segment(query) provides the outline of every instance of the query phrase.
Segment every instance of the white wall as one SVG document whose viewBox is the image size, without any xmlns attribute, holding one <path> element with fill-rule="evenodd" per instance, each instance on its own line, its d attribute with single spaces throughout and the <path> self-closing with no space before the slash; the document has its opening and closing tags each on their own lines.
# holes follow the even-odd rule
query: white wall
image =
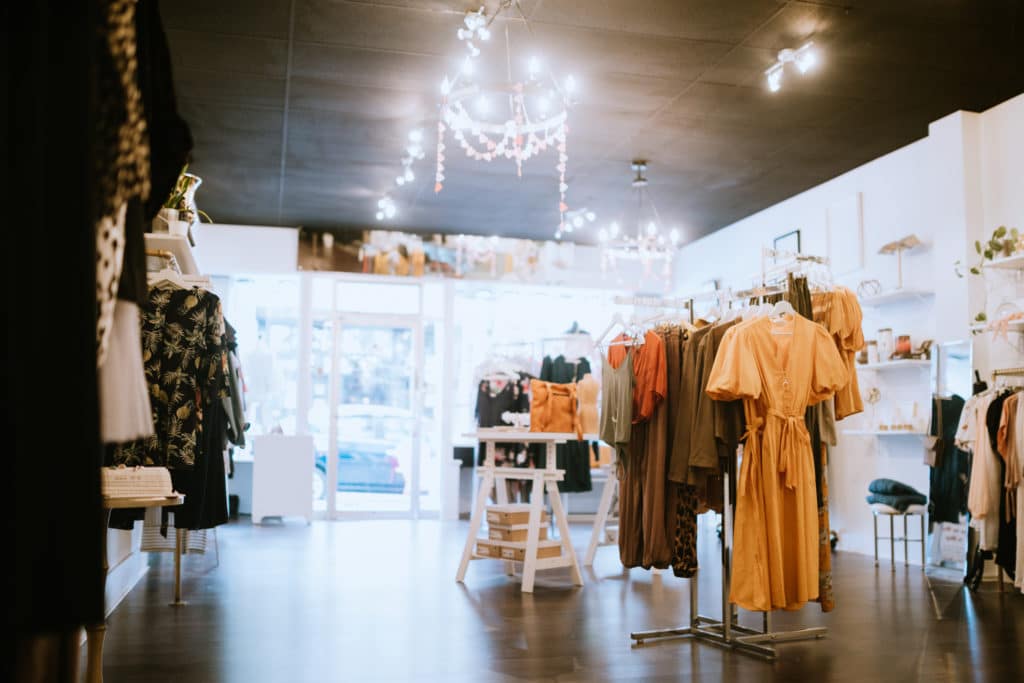
<svg viewBox="0 0 1024 683">
<path fill-rule="evenodd" d="M 1024 224 L 1024 149 L 1024 95 L 982 114 L 958 112 L 931 124 L 926 137 L 714 233 L 683 248 L 676 265 L 676 292 L 702 292 L 712 278 L 735 288 L 749 287 L 761 272 L 761 246 L 771 246 L 775 237 L 799 228 L 804 253 L 829 256 L 835 262 L 843 261 L 847 253 L 838 253 L 838 235 L 830 232 L 829 208 L 859 195 L 862 207 L 863 267 L 834 273 L 836 282 L 855 289 L 862 280 L 877 279 L 886 291 L 896 286 L 896 257 L 877 254 L 881 245 L 914 233 L 927 245 L 904 255 L 904 286 L 934 291 L 934 298 L 865 311 L 864 330 L 867 338 L 875 338 L 880 327 L 892 327 L 895 334 L 910 334 L 915 345 L 924 338 L 945 341 L 969 338 L 969 321 L 984 304 L 984 286 L 979 278 L 959 278 L 954 271 L 953 262 L 969 260 L 977 234 L 988 233 L 1000 223 Z M 832 451 L 829 475 L 832 525 L 839 535 L 841 549 L 870 554 L 872 550 L 871 517 L 864 500 L 871 479 L 891 477 L 928 492 L 928 469 L 922 464 L 921 441 L 910 437 L 873 438 L 840 434 L 840 445 Z M 923 417 L 928 413 L 931 386 L 928 372 L 908 369 L 885 374 L 860 372 L 861 387 L 879 386 L 885 401 L 896 401 L 909 408 L 915 400 Z M 855 416 L 839 424 L 840 431 L 868 426 L 866 416 Z"/>
<path fill-rule="evenodd" d="M 200 273 L 212 275 L 271 273 L 275 274 L 296 272 L 298 261 L 298 228 L 288 228 L 218 224 L 201 224 L 194 227 L 196 242 L 194 251 Z"/>
<path fill-rule="evenodd" d="M 108 572 L 106 580 L 105 604 L 106 614 L 109 615 L 126 594 L 132 589 L 145 573 L 147 569 L 146 556 L 140 552 L 141 542 L 141 526 L 137 524 L 132 531 L 107 529 L 107 550 Z"/>
<path fill-rule="evenodd" d="M 985 241 L 996 227 L 1003 225 L 1024 230 L 1024 122 L 1024 93 L 985 112 L 981 118 L 979 129 L 979 183 L 982 188 L 980 212 L 983 217 L 976 227 L 974 239 Z M 984 373 L 996 368 L 1024 366 L 1023 335 L 1011 335 L 1005 340 L 990 334 L 975 338 L 974 350 Z M 1012 302 L 1024 312 L 1024 279 L 1019 272 L 990 270 L 984 278 L 985 309 L 990 320 L 994 319 L 1001 304 Z"/>
</svg>

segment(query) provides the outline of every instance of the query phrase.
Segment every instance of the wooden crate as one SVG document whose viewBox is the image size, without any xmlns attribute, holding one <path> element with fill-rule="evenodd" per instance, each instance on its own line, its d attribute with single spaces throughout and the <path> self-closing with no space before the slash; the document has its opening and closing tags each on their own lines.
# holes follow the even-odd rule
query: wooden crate
<svg viewBox="0 0 1024 683">
<path fill-rule="evenodd" d="M 529 521 L 529 504 L 509 504 L 505 505 L 490 505 L 486 507 L 486 518 L 489 525 L 509 526 L 520 525 L 526 525 Z M 542 510 L 541 515 L 541 523 L 548 522 L 548 515 L 546 511 Z"/>
<path fill-rule="evenodd" d="M 504 527 L 496 525 L 491 525 L 488 530 L 488 538 L 492 540 L 516 542 L 523 542 L 527 541 L 528 530 L 525 526 L 521 528 L 515 527 Z M 548 529 L 545 525 L 539 528 L 539 540 L 546 540 L 548 537 Z"/>
<path fill-rule="evenodd" d="M 478 539 L 476 546 L 476 555 L 500 559 L 519 561 L 525 561 L 526 542 L 503 542 L 486 539 Z M 539 543 L 537 554 L 538 559 L 557 557 L 561 556 L 561 542 L 557 540 L 546 540 Z"/>
</svg>

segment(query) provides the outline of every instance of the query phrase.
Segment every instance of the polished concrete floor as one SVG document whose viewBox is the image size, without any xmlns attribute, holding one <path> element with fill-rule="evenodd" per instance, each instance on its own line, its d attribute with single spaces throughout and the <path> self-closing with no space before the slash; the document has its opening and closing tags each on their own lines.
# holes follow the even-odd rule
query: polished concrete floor
<svg viewBox="0 0 1024 683">
<path fill-rule="evenodd" d="M 825 624 L 830 629 L 826 640 L 780 645 L 778 660 L 767 662 L 705 644 L 676 640 L 633 646 L 628 634 L 633 630 L 680 625 L 688 621 L 687 583 L 667 573 L 656 575 L 640 570 L 622 571 L 615 548 L 600 548 L 595 568 L 584 570 L 585 587 L 572 588 L 562 570 L 541 574 L 535 594 L 522 594 L 496 561 L 472 562 L 464 586 L 453 580 L 468 524 L 419 521 L 294 522 L 257 528 L 244 521 L 219 529 L 219 567 L 212 554 L 185 558 L 186 608 L 171 608 L 172 557 L 153 555 L 149 572 L 109 618 L 104 677 L 108 683 L 162 681 L 204 682 L 321 681 L 395 682 L 646 681 L 1024 681 L 1024 596 L 986 585 L 976 594 L 914 568 L 875 568 L 870 557 L 840 553 L 834 556 L 837 609 L 826 615 L 814 604 L 797 613 L 775 615 L 775 629 Z M 702 535 L 701 612 L 716 616 L 720 611 L 718 544 L 712 533 Z M 579 524 L 573 531 L 576 548 L 584 549 L 590 529 Z M 744 615 L 744 621 L 757 626 L 757 615 Z"/>
</svg>

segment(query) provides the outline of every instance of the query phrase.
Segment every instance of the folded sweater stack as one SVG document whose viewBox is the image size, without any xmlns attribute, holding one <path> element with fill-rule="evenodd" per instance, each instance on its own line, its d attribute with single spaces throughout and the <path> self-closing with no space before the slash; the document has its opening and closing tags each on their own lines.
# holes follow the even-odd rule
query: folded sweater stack
<svg viewBox="0 0 1024 683">
<path fill-rule="evenodd" d="M 911 505 L 927 505 L 927 497 L 912 487 L 897 481 L 883 478 L 872 481 L 869 486 L 870 495 L 865 498 L 869 504 L 884 504 L 904 513 Z"/>
</svg>

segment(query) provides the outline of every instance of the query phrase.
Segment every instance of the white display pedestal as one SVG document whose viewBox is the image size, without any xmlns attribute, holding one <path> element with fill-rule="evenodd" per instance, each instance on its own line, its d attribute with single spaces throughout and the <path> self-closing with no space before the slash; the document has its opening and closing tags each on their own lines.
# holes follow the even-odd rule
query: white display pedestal
<svg viewBox="0 0 1024 683">
<path fill-rule="evenodd" d="M 477 494 L 467 538 L 456 578 L 458 582 L 463 582 L 470 560 L 495 558 L 476 554 L 475 547 L 482 522 L 489 493 L 494 488 L 499 504 L 507 503 L 506 478 L 532 481 L 527 541 L 504 544 L 512 547 L 525 549 L 521 592 L 533 592 L 536 570 L 570 566 L 574 585 L 582 586 L 583 582 L 575 552 L 572 546 L 567 517 L 563 508 L 557 484 L 564 477 L 564 471 L 555 468 L 555 445 L 576 439 L 576 434 L 529 432 L 517 432 L 498 429 L 482 429 L 470 436 L 486 444 L 485 464 L 476 471 L 482 479 Z M 495 446 L 497 442 L 541 443 L 546 446 L 546 459 L 544 468 L 531 469 L 495 466 Z M 562 553 L 557 557 L 537 558 L 545 488 L 548 494 L 559 530 Z M 510 576 L 513 572 L 513 560 L 506 561 L 506 571 Z"/>
<path fill-rule="evenodd" d="M 253 447 L 252 522 L 260 525 L 265 517 L 278 517 L 295 516 L 304 517 L 309 525 L 313 518 L 313 494 L 314 444 L 311 436 L 291 436 L 271 434 L 254 437 Z"/>
</svg>

